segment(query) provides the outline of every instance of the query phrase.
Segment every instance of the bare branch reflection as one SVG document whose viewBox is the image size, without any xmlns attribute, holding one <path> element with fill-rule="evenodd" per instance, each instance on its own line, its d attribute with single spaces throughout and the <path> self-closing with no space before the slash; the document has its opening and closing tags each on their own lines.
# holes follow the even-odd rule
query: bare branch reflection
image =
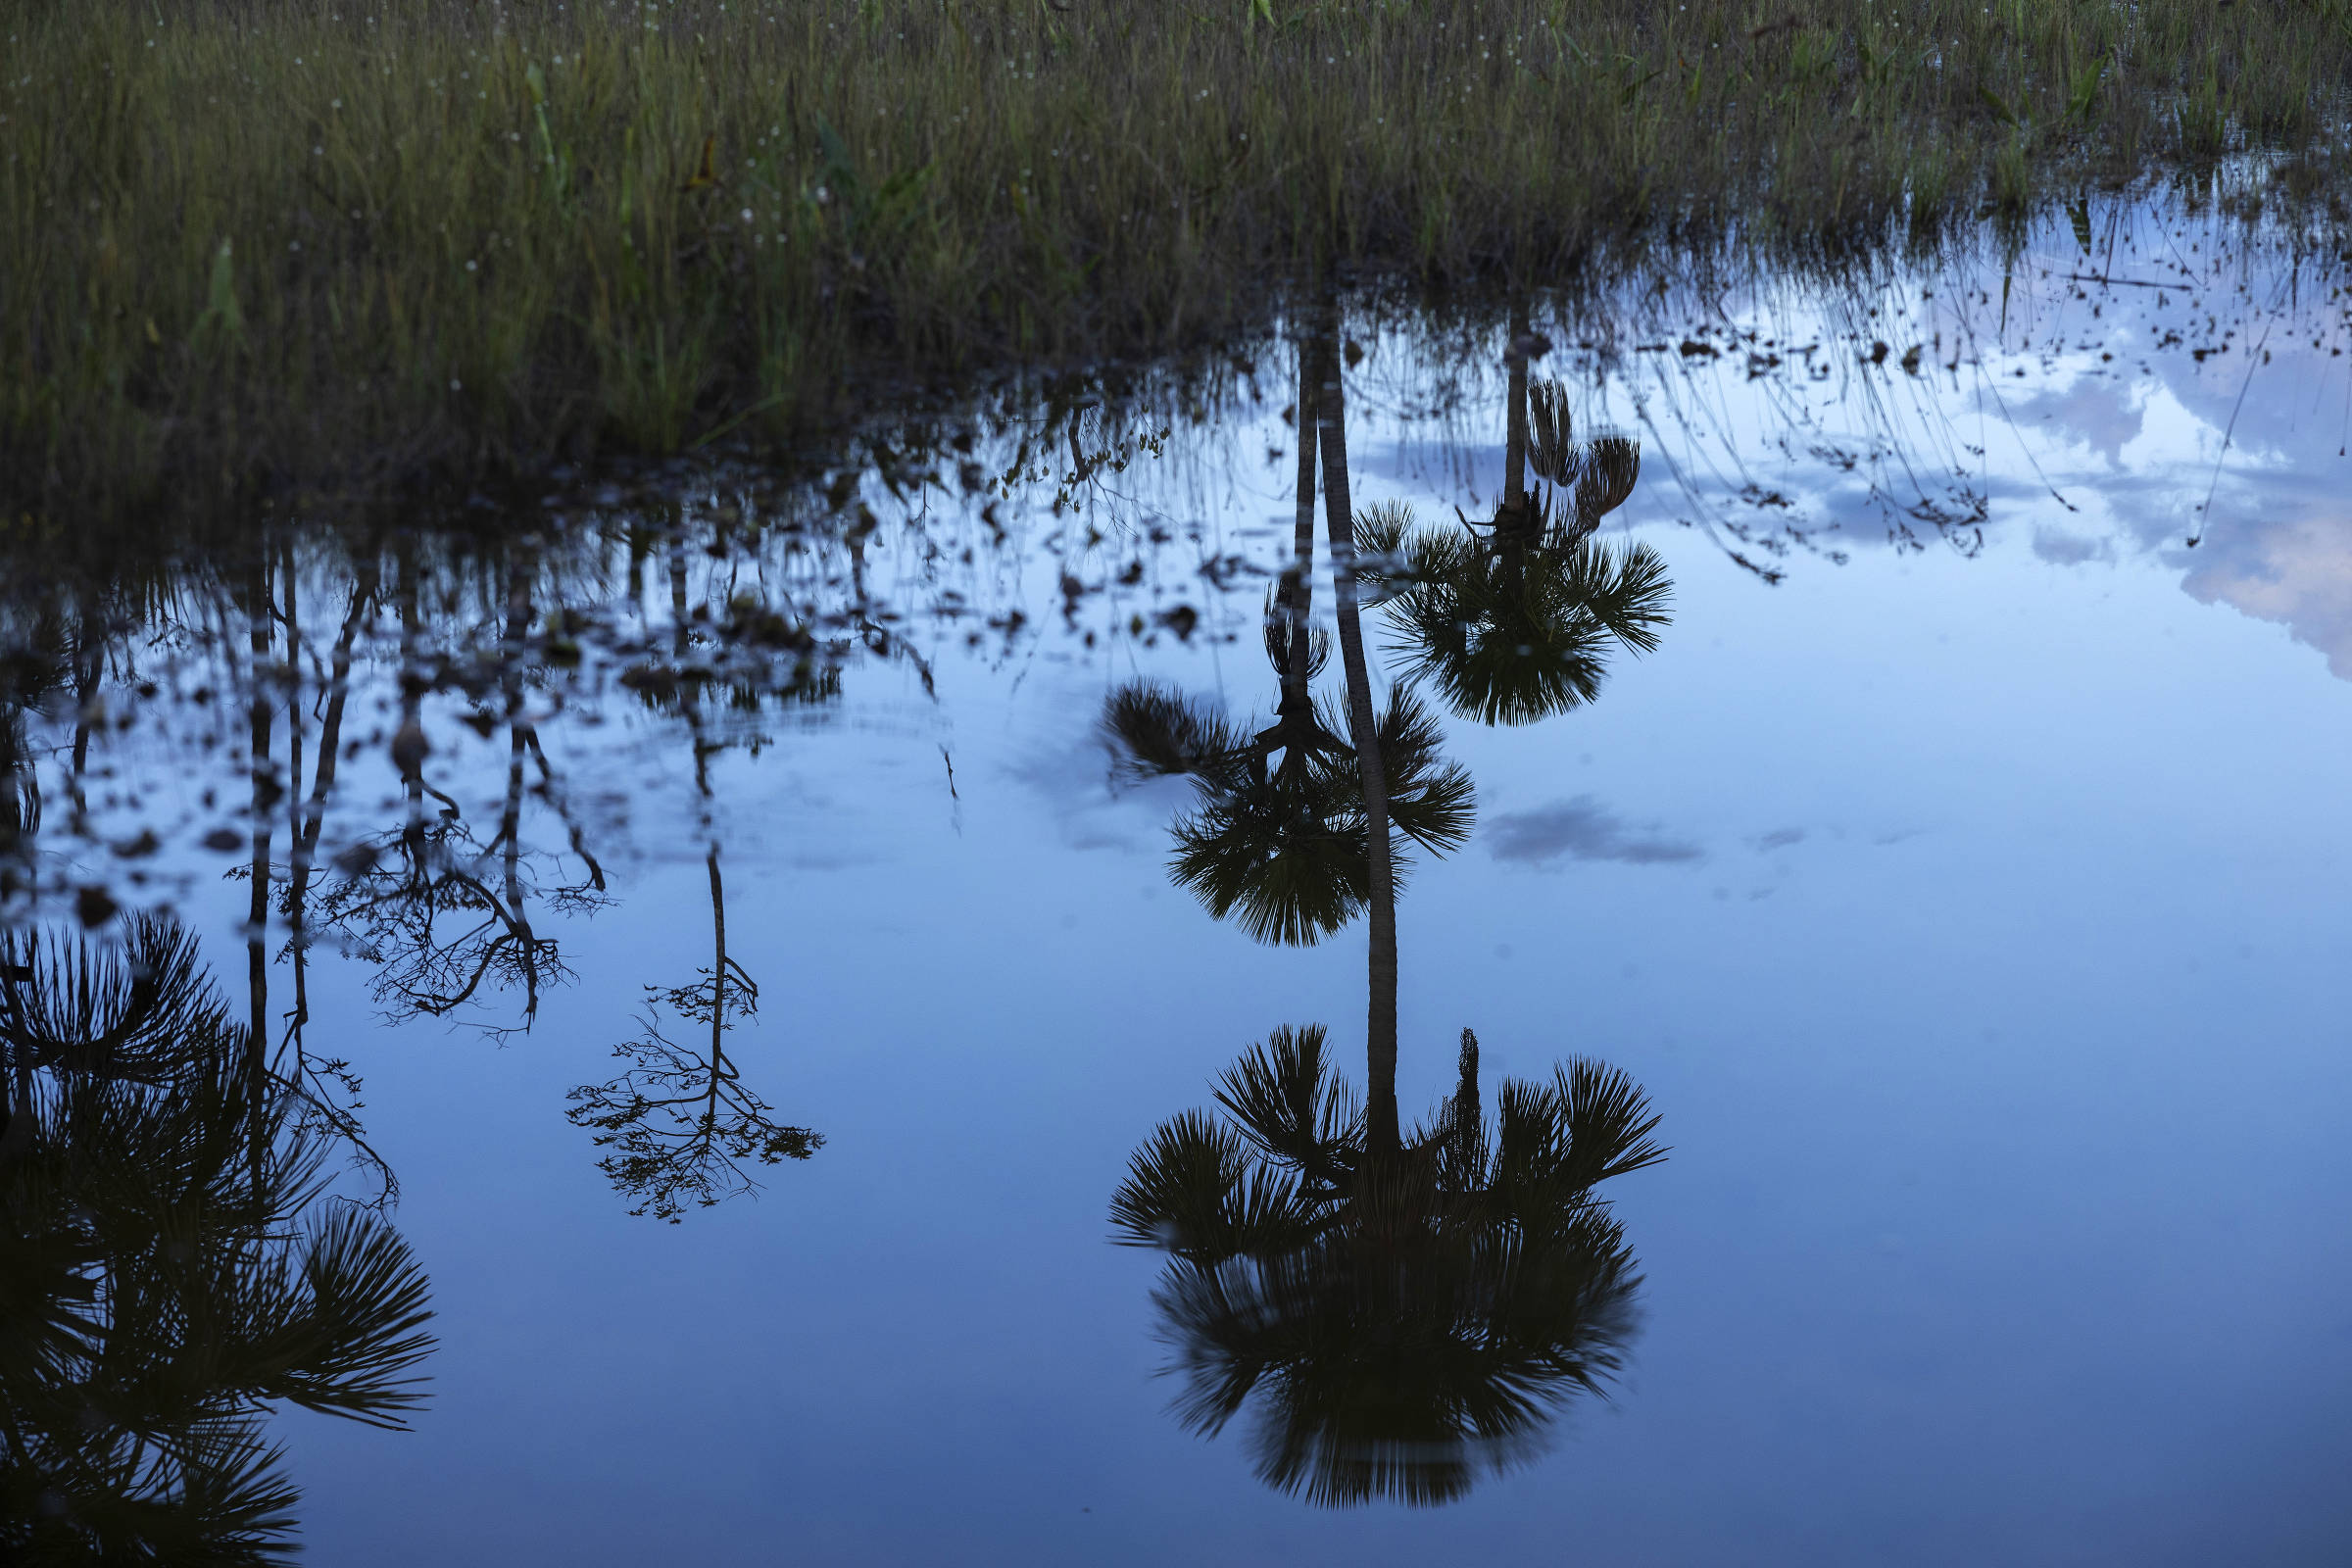
<svg viewBox="0 0 2352 1568">
<path fill-rule="evenodd" d="M 812 1129 L 777 1122 L 771 1105 L 747 1085 L 725 1043 L 731 1030 L 757 1015 L 760 987 L 728 948 L 721 844 L 710 769 L 715 757 L 738 743 L 757 748 L 765 737 L 750 726 L 771 705 L 805 708 L 832 701 L 840 692 L 839 668 L 801 623 L 783 610 L 745 596 L 729 602 L 723 645 L 747 657 L 723 671 L 701 656 L 702 631 L 713 617 L 689 612 L 683 533 L 672 528 L 668 564 L 673 632 L 669 661 L 647 660 L 623 678 L 649 709 L 682 720 L 691 744 L 711 914 L 712 959 L 685 986 L 648 987 L 642 1035 L 615 1047 L 612 1055 L 628 1064 L 617 1077 L 571 1091 L 569 1120 L 594 1133 L 602 1170 L 632 1204 L 629 1212 L 678 1223 L 688 1206 L 706 1207 L 760 1190 L 752 1168 L 809 1158 L 825 1140 Z M 707 1047 L 698 1052 L 662 1030 L 662 1009 L 708 1031 Z M 888 635 L 873 626 L 867 640 L 878 654 L 890 651 Z"/>
</svg>

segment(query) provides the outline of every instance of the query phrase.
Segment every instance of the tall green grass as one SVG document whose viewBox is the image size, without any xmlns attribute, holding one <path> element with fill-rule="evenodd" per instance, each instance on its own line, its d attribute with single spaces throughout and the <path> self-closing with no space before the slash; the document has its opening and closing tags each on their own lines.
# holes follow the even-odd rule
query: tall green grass
<svg viewBox="0 0 2352 1568">
<path fill-rule="evenodd" d="M 1288 290 L 1337 278 L 1434 286 L 1556 283 L 1645 247 L 1724 239 L 1798 249 L 1877 244 L 2164 169 L 2197 173 L 2246 152 L 2277 198 L 2319 201 L 2336 169 L 2351 40 L 2338 3 L 2076 0 L 572 0 L 527 5 L 476 0 L 81 0 L 0 23 L 0 507 L 53 516 L 289 485 L 376 491 L 618 448 L 669 452 L 720 434 L 785 441 L 882 401 L 1001 364 L 1152 355 L 1263 320 Z"/>
</svg>

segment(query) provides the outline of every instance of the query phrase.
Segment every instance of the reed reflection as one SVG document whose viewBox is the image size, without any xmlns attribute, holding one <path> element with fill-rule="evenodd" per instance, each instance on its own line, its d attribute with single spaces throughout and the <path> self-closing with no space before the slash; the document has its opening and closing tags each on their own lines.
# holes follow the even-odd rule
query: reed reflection
<svg viewBox="0 0 2352 1568">
<path fill-rule="evenodd" d="M 198 961 L 193 939 L 167 919 L 132 920 L 119 952 L 81 935 L 10 933 L 0 955 L 0 1556 L 12 1562 L 145 1561 L 244 1563 L 282 1560 L 291 1550 L 299 1496 L 264 1428 L 270 1407 L 289 1404 L 388 1428 L 401 1428 L 421 1401 L 414 1370 L 431 1350 L 427 1280 L 402 1238 L 378 1209 L 327 1198 L 322 1145 L 304 1129 L 295 1086 L 266 1068 Z"/>
<path fill-rule="evenodd" d="M 1248 1411 L 1253 1468 L 1265 1484 L 1322 1505 L 1446 1502 L 1541 1452 L 1546 1433 L 1578 1396 L 1604 1391 L 1637 1328 L 1638 1265 L 1598 1185 L 1664 1158 L 1644 1093 L 1616 1068 L 1581 1057 L 1556 1067 L 1548 1083 L 1505 1081 L 1491 1123 L 1481 1098 L 1478 1039 L 1462 1030 L 1453 1097 L 1408 1132 L 1396 1103 L 1398 950 L 1393 822 L 1409 837 L 1417 799 L 1396 811 L 1391 781 L 1423 795 L 1437 730 L 1424 716 L 1398 747 L 1373 702 L 1359 610 L 1357 520 L 1348 506 L 1344 394 L 1336 333 L 1328 325 L 1301 345 L 1301 438 L 1312 423 L 1315 450 L 1301 458 L 1298 554 L 1270 615 L 1267 639 L 1291 722 L 1247 740 L 1156 692 L 1116 694 L 1105 726 L 1128 754 L 1205 780 L 1203 812 L 1180 824 L 1175 879 L 1190 886 L 1187 838 L 1265 775 L 1250 747 L 1290 738 L 1336 800 L 1352 788 L 1362 827 L 1312 858 L 1298 854 L 1261 902 L 1281 909 L 1365 912 L 1368 925 L 1365 1092 L 1339 1076 L 1323 1024 L 1278 1028 L 1219 1078 L 1219 1116 L 1192 1110 L 1163 1123 L 1136 1153 L 1110 1209 L 1117 1240 L 1169 1252 L 1153 1299 L 1182 1388 L 1174 1409 L 1188 1428 L 1213 1438 Z M 1351 747 L 1298 700 L 1319 660 L 1303 614 L 1316 456 L 1320 458 Z M 1441 774 L 1460 803 L 1455 844 L 1469 832 L 1469 778 L 1450 765 Z"/>
</svg>

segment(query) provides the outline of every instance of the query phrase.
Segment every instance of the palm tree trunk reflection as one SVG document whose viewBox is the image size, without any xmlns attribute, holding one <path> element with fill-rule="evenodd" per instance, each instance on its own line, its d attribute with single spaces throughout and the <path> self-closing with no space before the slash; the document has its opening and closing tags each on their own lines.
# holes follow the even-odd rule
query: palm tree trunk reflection
<svg viewBox="0 0 2352 1568">
<path fill-rule="evenodd" d="M 1301 350 L 1300 430 L 1319 447 L 1357 793 L 1367 926 L 1366 1092 L 1361 1102 L 1328 1060 L 1324 1027 L 1278 1028 L 1219 1078 L 1216 1115 L 1191 1110 L 1163 1124 L 1136 1153 L 1111 1208 L 1118 1240 L 1170 1253 L 1153 1298 L 1181 1386 L 1174 1409 L 1188 1428 L 1212 1437 L 1250 1409 L 1253 1465 L 1265 1484 L 1323 1505 L 1446 1502 L 1540 1452 L 1546 1432 L 1577 1396 L 1604 1392 L 1636 1331 L 1637 1264 L 1598 1184 L 1664 1158 L 1644 1094 L 1619 1071 L 1583 1057 L 1556 1067 L 1549 1083 L 1504 1082 L 1491 1129 L 1481 1103 L 1477 1037 L 1462 1030 L 1454 1094 L 1421 1127 L 1402 1129 L 1396 1091 L 1398 955 L 1391 787 L 1399 772 L 1423 789 L 1435 753 L 1435 725 L 1377 717 L 1361 623 L 1357 527 L 1349 507 L 1344 391 L 1336 329 L 1327 319 Z M 1104 723 L 1132 772 L 1191 772 L 1217 799 L 1240 792 L 1227 761 L 1235 737 L 1171 694 L 1138 688 L 1115 696 Z M 1299 557 L 1281 590 L 1288 648 L 1284 703 L 1292 705 L 1311 522 L 1312 455 L 1301 452 Z M 1524 416 L 1514 421 L 1508 467 L 1522 470 L 1528 439 Z M 1504 506 L 1534 512 L 1516 478 Z M 1468 778 L 1456 792 L 1466 836 Z"/>
<path fill-rule="evenodd" d="M 1268 607 L 1264 648 L 1278 682 L 1276 723 L 1253 732 L 1231 722 L 1212 706 L 1152 681 L 1116 689 L 1105 704 L 1100 731 L 1124 777 L 1186 776 L 1197 786 L 1199 808 L 1176 819 L 1171 875 L 1218 919 L 1233 915 L 1258 941 L 1309 947 L 1376 908 L 1374 880 L 1397 877 L 1396 831 L 1433 855 L 1447 855 L 1467 838 L 1475 811 L 1469 775 L 1441 756 L 1437 726 L 1412 694 L 1397 687 L 1376 712 L 1371 700 L 1356 592 L 1353 519 L 1347 510 L 1345 405 L 1337 385 L 1338 358 L 1327 333 L 1303 335 L 1299 343 L 1298 485 L 1293 553 Z M 1328 653 L 1329 635 L 1310 621 L 1317 448 L 1338 491 L 1325 493 L 1340 626 L 1353 654 L 1343 716 L 1326 719 L 1310 690 Z"/>
<path fill-rule="evenodd" d="M 1365 810 L 1370 979 L 1367 1017 L 1367 1059 L 1372 1108 L 1369 1135 L 1375 1152 L 1395 1152 L 1400 1137 L 1395 1109 L 1398 963 L 1395 918 L 1395 869 L 1391 843 L 1388 788 L 1360 618 L 1355 539 L 1349 494 L 1345 418 L 1345 395 L 1335 322 L 1321 322 L 1314 347 L 1316 425 L 1320 446 L 1327 537 L 1333 565 L 1336 609 L 1350 725 Z"/>
</svg>

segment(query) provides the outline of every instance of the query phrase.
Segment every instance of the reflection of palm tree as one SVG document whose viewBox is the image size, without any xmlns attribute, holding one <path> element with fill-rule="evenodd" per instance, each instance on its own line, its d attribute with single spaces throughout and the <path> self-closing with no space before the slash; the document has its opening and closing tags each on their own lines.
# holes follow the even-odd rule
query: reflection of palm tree
<svg viewBox="0 0 2352 1568">
<path fill-rule="evenodd" d="M 245 1032 L 195 970 L 184 935 L 151 920 L 133 927 L 130 964 L 99 957 L 79 941 L 12 951 L 5 1035 L 13 1068 L 38 1063 L 31 1100 L 0 1156 L 0 1556 L 13 1560 L 266 1561 L 284 1556 L 297 1497 L 261 1427 L 268 1406 L 281 1402 L 395 1428 L 419 1401 L 411 1370 L 430 1350 L 426 1282 L 402 1239 L 377 1212 L 339 1202 L 318 1210 L 319 1156 L 289 1124 L 284 1086 L 247 1071 Z M 131 965 L 154 959 L 169 973 L 149 985 Z"/>
<path fill-rule="evenodd" d="M 1369 898 L 1368 820 L 1356 755 L 1335 732 L 1335 716 L 1302 700 L 1266 729 L 1249 735 L 1208 706 L 1160 685 L 1139 682 L 1114 692 L 1105 709 L 1103 731 L 1128 777 L 1189 775 L 1199 789 L 1199 807 L 1175 821 L 1172 876 L 1219 919 L 1235 914 L 1253 939 L 1289 945 L 1312 945 L 1363 913 Z M 1397 826 L 1425 849 L 1443 856 L 1467 839 L 1474 798 L 1467 772 L 1441 758 L 1436 723 L 1408 692 L 1397 691 L 1379 719 L 1380 746 L 1398 786 L 1390 808 Z M 1269 621 L 1268 646 L 1279 675 L 1289 649 L 1278 625 Z"/>
<path fill-rule="evenodd" d="M 1655 649 L 1671 591 L 1662 560 L 1644 544 L 1613 549 L 1592 540 L 1602 517 L 1630 497 L 1640 472 L 1640 444 L 1628 434 L 1606 431 L 1577 441 L 1564 396 L 1555 383 L 1529 384 L 1528 365 L 1546 345 L 1528 330 L 1524 305 L 1514 307 L 1509 351 L 1504 492 L 1492 520 L 1451 529 L 1415 530 L 1405 508 L 1378 508 L 1366 518 L 1367 547 L 1395 562 L 1389 611 L 1413 674 L 1435 686 L 1454 713 L 1488 723 L 1524 724 L 1589 702 L 1596 695 L 1609 652 L 1620 647 L 1642 653 Z"/>
<path fill-rule="evenodd" d="M 1576 1395 L 1601 1390 L 1633 1334 L 1639 1274 L 1596 1184 L 1663 1158 L 1642 1094 L 1616 1070 L 1579 1059 L 1543 1084 L 1505 1082 L 1491 1133 L 1480 1109 L 1476 1038 L 1464 1030 L 1458 1091 L 1436 1118 L 1385 1156 L 1373 1150 L 1366 1115 L 1327 1063 L 1320 1025 L 1256 1045 L 1220 1080 L 1221 1121 L 1194 1111 L 1165 1124 L 1139 1152 L 1112 1207 L 1120 1239 L 1173 1253 L 1154 1298 L 1185 1387 L 1176 1408 L 1189 1428 L 1213 1436 L 1255 1400 L 1255 1468 L 1268 1484 L 1324 1504 L 1446 1501 L 1535 1452 L 1544 1430 Z"/>
<path fill-rule="evenodd" d="M 1263 647 L 1279 683 L 1275 723 L 1247 733 L 1207 706 L 1149 682 L 1122 687 L 1107 702 L 1102 729 L 1127 777 L 1189 775 L 1200 789 L 1200 807 L 1176 822 L 1173 875 L 1219 919 L 1235 912 L 1256 940 L 1304 946 L 1339 930 L 1374 904 L 1374 893 L 1396 872 L 1388 829 L 1391 822 L 1425 850 L 1443 857 L 1467 839 L 1474 815 L 1474 789 L 1466 770 L 1442 759 L 1438 726 L 1411 694 L 1397 689 L 1376 718 L 1367 694 L 1359 714 L 1352 694 L 1364 676 L 1351 575 L 1340 568 L 1341 550 L 1353 544 L 1343 510 L 1332 513 L 1332 545 L 1343 651 L 1351 696 L 1344 716 L 1328 713 L 1313 698 L 1310 685 L 1329 658 L 1330 635 L 1309 623 L 1317 446 L 1338 443 L 1336 509 L 1347 506 L 1335 348 L 1328 389 L 1318 361 L 1328 346 L 1318 338 L 1300 340 L 1299 457 L 1294 555 L 1267 609 Z"/>
<path fill-rule="evenodd" d="M 1318 428 L 1364 831 L 1365 902 L 1370 915 L 1365 1102 L 1328 1070 L 1322 1026 L 1278 1031 L 1222 1077 L 1223 1122 L 1193 1112 L 1166 1123 L 1135 1156 L 1112 1209 L 1122 1241 L 1163 1247 L 1173 1255 L 1154 1298 L 1187 1386 L 1177 1407 L 1188 1426 L 1213 1436 L 1255 1399 L 1257 1472 L 1268 1484 L 1330 1505 L 1384 1498 L 1443 1502 L 1531 1453 L 1561 1405 L 1613 1373 L 1632 1331 L 1637 1275 L 1621 1232 L 1592 1189 L 1607 1178 L 1661 1160 L 1644 1096 L 1616 1070 L 1579 1059 L 1544 1085 L 1505 1083 L 1491 1135 L 1479 1100 L 1477 1040 L 1463 1031 L 1457 1091 L 1429 1127 L 1404 1134 L 1396 1102 L 1397 956 L 1387 789 L 1399 758 L 1374 717 L 1359 620 L 1338 353 L 1327 331 L 1302 353 L 1302 386 Z"/>
</svg>

